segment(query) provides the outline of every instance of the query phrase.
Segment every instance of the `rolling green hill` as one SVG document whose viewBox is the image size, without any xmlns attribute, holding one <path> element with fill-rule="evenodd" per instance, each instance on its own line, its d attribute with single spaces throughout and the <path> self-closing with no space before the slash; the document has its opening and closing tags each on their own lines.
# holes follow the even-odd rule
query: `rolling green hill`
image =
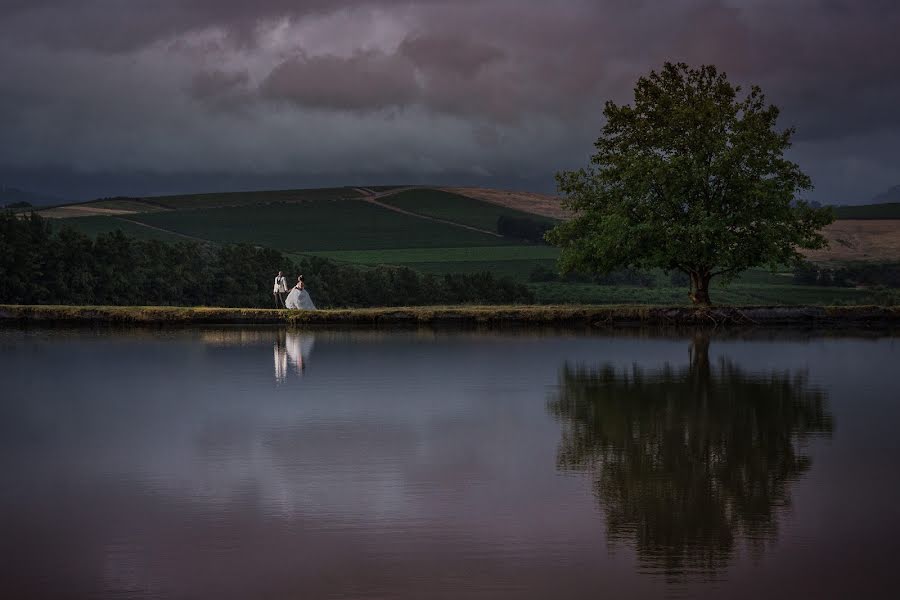
<svg viewBox="0 0 900 600">
<path fill-rule="evenodd" d="M 685 286 L 661 272 L 652 274 L 639 285 L 586 283 L 573 280 L 552 280 L 559 251 L 551 246 L 531 244 L 495 234 L 499 217 L 516 217 L 551 222 L 549 218 L 442 190 L 383 186 L 374 188 L 334 188 L 132 198 L 112 198 L 49 209 L 46 216 L 61 217 L 54 221 L 95 236 L 119 229 L 130 236 L 168 241 L 200 240 L 215 243 L 245 243 L 273 248 L 293 256 L 312 255 L 357 265 L 396 265 L 436 274 L 491 272 L 528 283 L 540 302 L 610 302 L 687 303 Z M 871 290 L 794 285 L 791 273 L 772 274 L 753 269 L 728 288 L 714 290 L 714 300 L 724 303 L 872 303 L 881 297 Z M 840 219 L 877 219 L 900 218 L 900 204 L 836 208 Z M 855 244 L 853 235 L 841 233 L 840 239 Z"/>
<path fill-rule="evenodd" d="M 134 215 L 134 220 L 167 230 L 217 242 L 257 244 L 295 253 L 335 250 L 375 250 L 397 248 L 428 248 L 509 245 L 511 241 L 482 233 L 399 213 L 359 200 L 310 200 L 305 202 L 157 212 Z"/>
<path fill-rule="evenodd" d="M 415 213 L 491 231 L 496 231 L 499 216 L 526 218 L 553 223 L 551 219 L 447 192 L 442 190 L 422 189 L 412 189 L 382 198 L 381 202 Z"/>
<path fill-rule="evenodd" d="M 225 207 L 256 205 L 263 205 L 273 203 L 330 200 L 336 200 L 360 197 L 360 192 L 349 186 L 339 188 L 319 188 L 284 190 L 235 192 L 151 197 L 141 200 L 175 210 L 186 209 Z"/>
<path fill-rule="evenodd" d="M 186 241 L 186 237 L 173 233 L 155 229 L 122 218 L 110 216 L 91 216 L 87 217 L 76 217 L 56 220 L 58 227 L 68 227 L 94 237 L 100 234 L 111 233 L 118 230 L 129 236 L 141 239 L 153 239 L 168 242 Z"/>
</svg>

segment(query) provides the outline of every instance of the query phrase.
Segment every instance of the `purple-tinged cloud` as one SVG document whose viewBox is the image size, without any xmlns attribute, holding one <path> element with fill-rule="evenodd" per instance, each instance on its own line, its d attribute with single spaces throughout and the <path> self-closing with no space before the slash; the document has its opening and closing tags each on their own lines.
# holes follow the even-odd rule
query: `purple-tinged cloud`
<svg viewBox="0 0 900 600">
<path fill-rule="evenodd" d="M 288 172 L 307 178 L 392 178 L 410 181 L 481 172 L 502 181 L 531 177 L 551 178 L 554 170 L 584 163 L 600 127 L 603 100 L 628 101 L 635 79 L 668 60 L 717 64 L 737 83 L 761 85 L 770 100 L 783 108 L 783 126 L 797 125 L 797 144 L 792 154 L 818 185 L 812 197 L 825 201 L 861 201 L 900 181 L 900 3 L 890 0 L 673 0 L 658 2 L 643 0 L 173 0 L 0 0 L 0 173 L 43 169 L 81 173 L 149 173 L 182 178 L 195 174 L 225 173 L 277 179 Z"/>
</svg>

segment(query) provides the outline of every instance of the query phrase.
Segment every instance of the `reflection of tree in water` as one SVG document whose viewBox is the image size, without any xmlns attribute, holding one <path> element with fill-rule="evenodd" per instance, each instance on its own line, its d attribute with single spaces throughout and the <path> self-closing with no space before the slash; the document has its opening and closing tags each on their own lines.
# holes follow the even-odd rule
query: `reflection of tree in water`
<svg viewBox="0 0 900 600">
<path fill-rule="evenodd" d="M 726 358 L 711 366 L 708 356 L 709 338 L 695 338 L 689 367 L 677 369 L 667 364 L 660 369 L 617 372 L 609 365 L 594 370 L 565 366 L 561 372 L 559 393 L 549 401 L 548 410 L 562 422 L 564 429 L 558 451 L 558 468 L 566 470 L 590 470 L 595 474 L 594 490 L 606 514 L 608 541 L 634 543 L 642 567 L 664 575 L 668 580 L 680 580 L 689 576 L 712 577 L 728 565 L 738 539 L 744 538 L 752 552 L 760 553 L 766 543 L 776 538 L 779 513 L 790 504 L 790 485 L 811 468 L 810 458 L 802 452 L 801 441 L 810 434 L 831 434 L 832 422 L 824 392 L 812 387 L 805 372 L 747 373 Z"/>
</svg>

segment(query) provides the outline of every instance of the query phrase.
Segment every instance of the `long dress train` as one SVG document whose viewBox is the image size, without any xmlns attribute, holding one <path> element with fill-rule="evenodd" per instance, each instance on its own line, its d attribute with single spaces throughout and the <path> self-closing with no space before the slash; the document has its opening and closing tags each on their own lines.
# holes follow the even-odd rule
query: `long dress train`
<svg viewBox="0 0 900 600">
<path fill-rule="evenodd" d="M 290 309 L 317 310 L 308 292 L 304 289 L 299 289 L 295 286 L 286 298 L 285 303 L 286 308 Z"/>
</svg>

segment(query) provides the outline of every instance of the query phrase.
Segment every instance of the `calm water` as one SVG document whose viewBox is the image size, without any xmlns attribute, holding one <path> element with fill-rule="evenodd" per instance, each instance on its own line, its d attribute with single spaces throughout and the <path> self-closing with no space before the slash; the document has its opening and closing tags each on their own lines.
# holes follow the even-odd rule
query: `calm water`
<svg viewBox="0 0 900 600">
<path fill-rule="evenodd" d="M 207 329 L 171 333 L 0 330 L 0 468 L 0 598 L 653 598 L 657 597 L 834 598 L 894 596 L 900 555 L 900 338 L 798 334 L 733 337 L 631 333 L 623 335 L 327 332 L 293 334 L 275 330 Z"/>
</svg>

